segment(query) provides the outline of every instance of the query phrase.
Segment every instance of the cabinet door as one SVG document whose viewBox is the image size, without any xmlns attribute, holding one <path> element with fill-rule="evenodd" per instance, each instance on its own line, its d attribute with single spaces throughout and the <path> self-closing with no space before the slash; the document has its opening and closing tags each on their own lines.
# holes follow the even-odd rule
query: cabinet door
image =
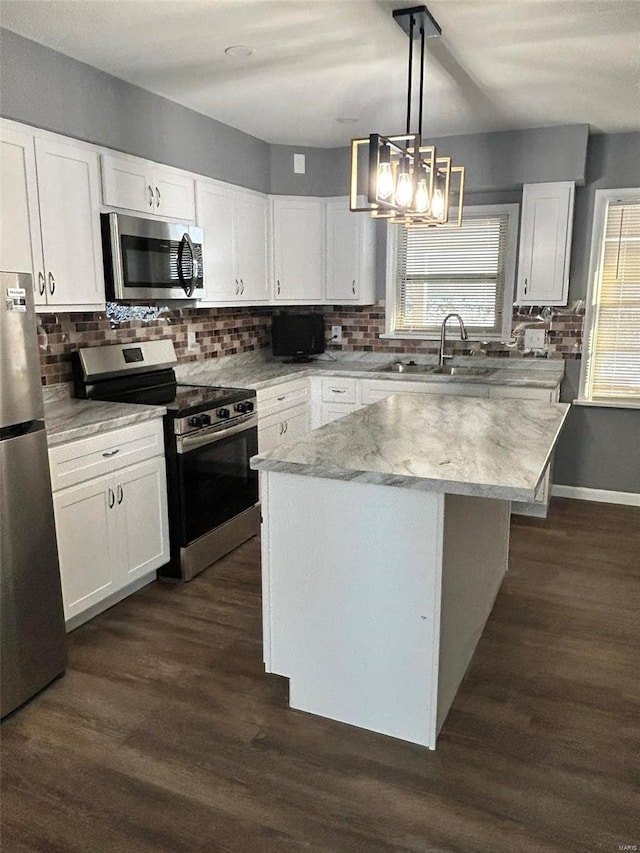
<svg viewBox="0 0 640 853">
<path fill-rule="evenodd" d="M 254 303 L 267 300 L 267 231 L 268 209 L 266 198 L 255 197 L 238 193 L 235 198 L 235 248 L 236 274 L 240 287 L 239 297 L 242 301 Z"/>
<path fill-rule="evenodd" d="M 196 184 L 196 222 L 204 231 L 204 240 L 203 255 L 205 296 L 200 302 L 233 302 L 239 298 L 239 283 L 236 279 L 234 267 L 234 252 L 233 199 L 230 192 L 213 184 L 199 181 Z"/>
<path fill-rule="evenodd" d="M 305 200 L 290 198 L 273 198 L 273 220 L 275 300 L 284 303 L 298 302 L 317 303 L 323 300 L 324 294 L 325 265 L 324 250 L 324 208 L 322 200 Z"/>
<path fill-rule="evenodd" d="M 555 182 L 525 185 L 523 191 L 517 302 L 521 304 L 548 305 L 562 305 L 567 303 L 574 195 L 574 182 Z"/>
<path fill-rule="evenodd" d="M 124 469 L 114 477 L 115 487 L 121 572 L 118 586 L 123 586 L 143 575 L 160 567 L 169 560 L 168 520 L 165 463 L 163 457 L 156 457 L 145 462 Z"/>
<path fill-rule="evenodd" d="M 352 213 L 344 201 L 327 202 L 327 221 L 326 225 L 327 239 L 327 260 L 326 299 L 337 304 L 356 301 L 359 297 L 360 289 L 360 272 L 359 267 L 361 230 L 360 225 L 365 216 Z"/>
<path fill-rule="evenodd" d="M 195 183 L 193 179 L 177 170 L 154 167 L 152 174 L 152 183 L 155 200 L 154 213 L 168 218 L 188 220 L 193 222 L 195 218 Z"/>
<path fill-rule="evenodd" d="M 305 405 L 288 410 L 284 414 L 284 435 L 283 437 L 285 442 L 301 437 L 309 432 L 310 426 L 309 407 Z"/>
<path fill-rule="evenodd" d="M 54 508 L 65 618 L 67 620 L 107 597 L 119 587 L 117 540 L 116 508 L 113 478 L 109 476 L 95 479 L 54 493 Z"/>
<path fill-rule="evenodd" d="M 155 211 L 156 198 L 148 165 L 143 161 L 110 155 L 102 155 L 101 161 L 102 169 L 102 195 L 103 203 L 108 206 L 146 213 L 151 213 Z"/>
<path fill-rule="evenodd" d="M 57 306 L 104 305 L 104 292 L 98 196 L 98 168 L 97 153 L 69 144 L 36 138 L 36 160 L 39 194 L 41 227 L 46 278 L 48 304 Z"/>
<path fill-rule="evenodd" d="M 273 449 L 283 442 L 284 428 L 284 417 L 282 412 L 277 412 L 269 416 L 259 418 L 258 427 L 258 441 L 259 453 L 263 453 Z"/>
<path fill-rule="evenodd" d="M 35 304 L 42 304 L 46 302 L 36 174 L 34 140 L 33 135 L 2 126 L 1 130 L 0 151 L 0 270 L 30 273 L 33 278 Z"/>
</svg>

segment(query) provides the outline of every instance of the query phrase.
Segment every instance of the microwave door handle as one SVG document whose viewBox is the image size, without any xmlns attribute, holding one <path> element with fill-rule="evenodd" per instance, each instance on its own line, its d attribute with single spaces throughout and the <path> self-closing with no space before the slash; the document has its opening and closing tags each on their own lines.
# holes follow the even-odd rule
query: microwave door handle
<svg viewBox="0 0 640 853">
<path fill-rule="evenodd" d="M 178 254 L 178 275 L 182 286 L 186 293 L 187 297 L 191 297 L 195 289 L 197 276 L 197 265 L 195 249 L 189 234 L 185 232 L 180 243 Z M 190 254 L 192 273 L 189 283 L 185 278 L 183 264 L 185 246 L 188 246 Z"/>
</svg>

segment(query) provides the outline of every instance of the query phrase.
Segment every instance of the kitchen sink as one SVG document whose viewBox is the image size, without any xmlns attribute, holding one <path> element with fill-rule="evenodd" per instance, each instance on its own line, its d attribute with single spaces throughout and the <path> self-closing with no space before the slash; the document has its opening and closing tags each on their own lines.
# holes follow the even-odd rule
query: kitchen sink
<svg viewBox="0 0 640 853">
<path fill-rule="evenodd" d="M 436 368 L 432 365 L 426 365 L 398 363 L 393 363 L 381 368 L 375 368 L 380 372 L 387 372 L 403 374 L 406 373 L 421 374 L 432 373 Z"/>
<path fill-rule="evenodd" d="M 462 376 L 467 376 L 471 377 L 476 376 L 485 376 L 496 371 L 490 368 L 455 366 L 438 366 L 434 368 L 431 368 L 430 372 L 435 375 Z"/>
</svg>

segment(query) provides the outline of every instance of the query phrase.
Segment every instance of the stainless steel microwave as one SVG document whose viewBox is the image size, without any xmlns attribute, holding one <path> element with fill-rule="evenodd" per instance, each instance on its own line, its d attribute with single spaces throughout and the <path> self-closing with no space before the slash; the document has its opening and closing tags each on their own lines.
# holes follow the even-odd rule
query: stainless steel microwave
<svg viewBox="0 0 640 853">
<path fill-rule="evenodd" d="M 203 256 L 203 230 L 196 226 L 158 221 L 116 213 L 103 213 L 101 217 L 101 224 L 107 298 L 120 301 L 143 300 L 155 301 L 197 299 L 204 296 Z"/>
</svg>

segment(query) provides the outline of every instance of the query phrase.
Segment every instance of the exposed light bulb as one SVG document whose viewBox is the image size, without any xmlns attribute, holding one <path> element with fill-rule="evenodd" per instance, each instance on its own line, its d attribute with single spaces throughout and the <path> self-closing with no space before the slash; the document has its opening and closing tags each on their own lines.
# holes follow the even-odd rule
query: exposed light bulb
<svg viewBox="0 0 640 853">
<path fill-rule="evenodd" d="M 381 199 L 386 200 L 392 196 L 394 188 L 394 180 L 390 163 L 381 162 L 379 165 L 377 185 L 377 196 Z"/>
<path fill-rule="evenodd" d="M 429 192 L 425 170 L 422 167 L 416 190 L 414 205 L 415 210 L 420 213 L 424 213 L 429 208 Z"/>
<path fill-rule="evenodd" d="M 396 193 L 395 198 L 396 204 L 402 207 L 408 207 L 412 201 L 413 195 L 413 188 L 408 166 L 408 158 L 404 155 L 401 160 L 400 165 L 396 189 Z"/>
<path fill-rule="evenodd" d="M 442 191 L 439 187 L 435 190 L 431 208 L 431 212 L 434 217 L 439 219 L 443 217 L 444 211 L 444 196 Z"/>
</svg>

